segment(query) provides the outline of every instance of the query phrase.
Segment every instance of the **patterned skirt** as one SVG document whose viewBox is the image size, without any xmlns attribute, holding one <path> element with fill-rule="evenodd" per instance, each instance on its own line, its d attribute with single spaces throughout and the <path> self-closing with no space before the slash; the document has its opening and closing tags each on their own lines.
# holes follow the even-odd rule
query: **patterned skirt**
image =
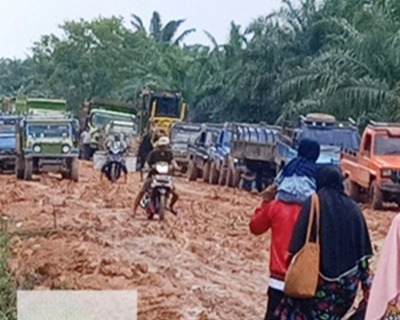
<svg viewBox="0 0 400 320">
<path fill-rule="evenodd" d="M 314 319 L 323 320 L 340 320 L 348 311 L 352 306 L 356 296 L 358 286 L 360 282 L 360 278 L 358 273 L 345 276 L 334 282 L 327 281 L 321 278 L 320 278 L 317 292 L 315 297 L 311 299 L 298 299 L 287 297 L 283 299 L 280 305 L 275 311 L 274 316 L 276 320 L 310 320 Z"/>
</svg>

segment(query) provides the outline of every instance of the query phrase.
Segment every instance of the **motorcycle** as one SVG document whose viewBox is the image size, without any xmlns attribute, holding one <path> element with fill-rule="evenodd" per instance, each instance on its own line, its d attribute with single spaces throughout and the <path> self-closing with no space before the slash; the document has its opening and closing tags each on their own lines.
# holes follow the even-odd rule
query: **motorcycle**
<svg viewBox="0 0 400 320">
<path fill-rule="evenodd" d="M 115 183 L 120 177 L 124 167 L 126 167 L 125 163 L 124 156 L 126 150 L 121 143 L 120 145 L 114 141 L 108 149 L 106 162 L 104 165 L 104 172 L 109 181 Z"/>
<path fill-rule="evenodd" d="M 155 169 L 155 173 L 152 177 L 151 187 L 147 191 L 140 204 L 147 214 L 149 220 L 152 220 L 156 213 L 159 217 L 160 221 L 164 220 L 166 207 L 167 202 L 172 189 L 172 177 L 170 171 L 170 166 L 164 162 L 156 163 L 153 169 Z"/>
</svg>

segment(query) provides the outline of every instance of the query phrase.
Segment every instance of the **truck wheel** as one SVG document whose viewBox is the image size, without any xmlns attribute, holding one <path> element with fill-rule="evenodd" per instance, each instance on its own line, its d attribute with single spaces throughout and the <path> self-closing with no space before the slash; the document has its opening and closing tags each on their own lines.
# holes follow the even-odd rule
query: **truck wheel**
<svg viewBox="0 0 400 320">
<path fill-rule="evenodd" d="M 73 181 L 78 182 L 79 180 L 79 162 L 77 158 L 73 158 L 75 159 L 72 159 L 70 169 L 70 179 Z"/>
<path fill-rule="evenodd" d="M 347 195 L 356 201 L 359 201 L 359 196 L 360 196 L 359 192 L 359 188 L 357 184 L 352 181 L 351 180 L 349 176 L 348 178 L 346 178 L 344 182 L 345 192 Z"/>
<path fill-rule="evenodd" d="M 197 168 L 194 160 L 190 160 L 188 167 L 187 175 L 188 181 L 196 181 L 196 180 L 198 176 Z"/>
<path fill-rule="evenodd" d="M 32 180 L 33 166 L 33 161 L 31 160 L 25 160 L 24 163 L 24 174 L 23 179 L 26 180 Z"/>
<path fill-rule="evenodd" d="M 238 187 L 240 182 L 241 176 L 241 172 L 239 170 L 235 169 L 233 171 L 233 178 L 232 176 L 233 182 L 233 187 L 236 188 Z"/>
<path fill-rule="evenodd" d="M 219 179 L 218 183 L 220 186 L 224 186 L 226 184 L 227 176 L 227 169 L 223 168 L 222 168 L 219 175 Z"/>
<path fill-rule="evenodd" d="M 206 162 L 203 164 L 202 177 L 203 182 L 208 183 L 209 181 L 210 164 L 209 162 Z"/>
<path fill-rule="evenodd" d="M 224 186 L 226 184 L 226 180 L 228 173 L 228 168 L 226 168 L 222 166 L 220 171 L 219 172 L 218 184 L 221 186 Z"/>
<path fill-rule="evenodd" d="M 15 170 L 16 178 L 19 179 L 24 179 L 24 162 L 22 158 L 18 156 L 16 159 Z"/>
<path fill-rule="evenodd" d="M 211 162 L 209 176 L 208 182 L 211 184 L 216 185 L 218 183 L 219 177 L 219 173 L 216 166 L 215 162 Z"/>
<path fill-rule="evenodd" d="M 377 181 L 373 181 L 371 185 L 369 190 L 370 196 L 370 201 L 372 209 L 377 210 L 378 210 L 382 209 L 383 205 L 383 201 L 382 192 L 376 182 Z"/>
<path fill-rule="evenodd" d="M 226 182 L 226 186 L 231 188 L 234 187 L 233 180 L 233 171 L 231 167 L 228 167 L 227 171 Z"/>
</svg>

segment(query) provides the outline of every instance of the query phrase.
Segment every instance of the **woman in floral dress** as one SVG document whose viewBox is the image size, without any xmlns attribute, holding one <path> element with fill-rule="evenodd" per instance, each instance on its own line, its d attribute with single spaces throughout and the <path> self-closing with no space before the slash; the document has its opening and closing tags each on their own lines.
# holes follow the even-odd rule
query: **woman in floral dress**
<svg viewBox="0 0 400 320">
<path fill-rule="evenodd" d="M 341 319 L 352 306 L 356 296 L 357 289 L 361 283 L 364 294 L 364 299 L 367 301 L 371 284 L 368 261 L 372 254 L 372 248 L 366 222 L 357 204 L 344 193 L 343 182 L 343 177 L 338 167 L 324 167 L 317 173 L 317 188 L 321 206 L 320 243 L 320 277 L 316 296 L 311 299 L 297 299 L 289 297 L 284 298 L 274 314 L 275 319 L 302 320 L 306 319 L 331 320 Z M 289 250 L 292 257 L 304 246 L 309 218 L 311 200 L 309 198 L 303 207 L 294 230 Z"/>
</svg>

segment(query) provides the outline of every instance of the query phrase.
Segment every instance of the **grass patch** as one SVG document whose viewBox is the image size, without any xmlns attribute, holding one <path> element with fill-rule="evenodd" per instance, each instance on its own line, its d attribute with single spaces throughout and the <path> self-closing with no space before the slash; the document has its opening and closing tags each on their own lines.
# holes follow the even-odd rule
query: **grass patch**
<svg viewBox="0 0 400 320">
<path fill-rule="evenodd" d="M 9 240 L 8 235 L 4 233 L 0 233 L 0 320 L 17 320 L 16 297 L 16 288 L 10 272 L 8 266 L 7 262 L 9 258 L 8 246 Z"/>
</svg>

